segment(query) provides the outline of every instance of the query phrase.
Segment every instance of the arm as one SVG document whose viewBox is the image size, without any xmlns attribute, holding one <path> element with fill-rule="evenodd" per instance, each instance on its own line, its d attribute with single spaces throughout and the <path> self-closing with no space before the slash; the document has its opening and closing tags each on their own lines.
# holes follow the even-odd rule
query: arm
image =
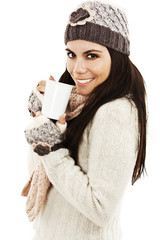
<svg viewBox="0 0 160 240">
<path fill-rule="evenodd" d="M 42 161 L 46 170 L 47 175 L 52 183 L 66 200 L 76 208 L 80 212 L 92 221 L 99 226 L 103 226 L 107 224 L 114 215 L 119 204 L 125 188 L 132 174 L 136 159 L 137 141 L 137 117 L 135 108 L 131 106 L 127 100 L 116 100 L 116 101 L 106 104 L 99 109 L 93 119 L 89 135 L 89 145 L 90 151 L 88 161 L 88 174 L 84 173 L 79 166 L 76 166 L 74 160 L 69 155 L 69 151 L 66 149 L 61 149 L 46 156 L 42 157 Z"/>
</svg>

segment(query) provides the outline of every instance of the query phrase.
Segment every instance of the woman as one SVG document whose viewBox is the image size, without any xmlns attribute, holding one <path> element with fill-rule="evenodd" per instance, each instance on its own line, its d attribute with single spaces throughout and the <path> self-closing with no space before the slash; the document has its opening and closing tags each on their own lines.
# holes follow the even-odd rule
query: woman
<svg viewBox="0 0 160 240">
<path fill-rule="evenodd" d="M 145 166 L 146 128 L 145 88 L 142 76 L 137 69 L 129 59 L 129 38 L 126 18 L 123 12 L 118 8 L 109 4 L 104 4 L 100 2 L 89 1 L 84 3 L 70 15 L 68 24 L 65 33 L 65 40 L 67 56 L 67 68 L 59 81 L 75 85 L 77 95 L 84 96 L 85 102 L 79 113 L 71 120 L 67 121 L 68 126 L 66 132 L 64 147 L 51 152 L 47 155 L 41 157 L 31 149 L 30 164 L 30 172 L 32 172 L 37 161 L 41 160 L 51 184 L 50 188 L 47 195 L 47 199 L 34 223 L 35 231 L 34 240 L 76 240 L 99 240 L 117 240 L 121 239 L 121 231 L 119 225 L 119 215 L 123 194 L 128 183 L 132 176 L 132 184 L 140 177 L 144 170 Z M 37 88 L 43 92 L 41 84 Z"/>
</svg>

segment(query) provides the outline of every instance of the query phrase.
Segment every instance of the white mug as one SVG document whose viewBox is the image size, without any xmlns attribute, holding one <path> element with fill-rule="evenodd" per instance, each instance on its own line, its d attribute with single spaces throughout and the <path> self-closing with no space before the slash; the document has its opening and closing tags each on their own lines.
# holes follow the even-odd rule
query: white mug
<svg viewBox="0 0 160 240">
<path fill-rule="evenodd" d="M 46 80 L 46 85 L 44 97 L 42 107 L 42 114 L 47 117 L 55 120 L 59 120 L 59 117 L 63 114 L 64 114 L 68 103 L 73 86 L 68 84 L 54 81 L 50 80 Z"/>
</svg>

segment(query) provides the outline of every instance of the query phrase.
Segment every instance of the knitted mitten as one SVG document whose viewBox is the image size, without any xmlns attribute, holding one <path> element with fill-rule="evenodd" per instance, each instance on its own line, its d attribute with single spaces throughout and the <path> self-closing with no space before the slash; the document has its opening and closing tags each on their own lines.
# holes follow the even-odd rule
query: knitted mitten
<svg viewBox="0 0 160 240">
<path fill-rule="evenodd" d="M 44 97 L 37 89 L 37 87 L 35 87 L 32 91 L 30 95 L 29 94 L 28 105 L 28 109 L 33 117 L 35 117 L 37 112 L 41 111 L 42 109 L 43 97 Z"/>
<path fill-rule="evenodd" d="M 39 154 L 41 156 L 49 153 L 54 145 L 57 144 L 61 143 L 63 139 L 63 135 L 59 129 L 51 120 L 46 117 L 42 115 L 41 115 L 37 117 L 34 117 L 32 121 L 27 127 L 24 132 L 25 132 L 25 136 L 28 143 L 33 145 L 33 150 Z"/>
</svg>

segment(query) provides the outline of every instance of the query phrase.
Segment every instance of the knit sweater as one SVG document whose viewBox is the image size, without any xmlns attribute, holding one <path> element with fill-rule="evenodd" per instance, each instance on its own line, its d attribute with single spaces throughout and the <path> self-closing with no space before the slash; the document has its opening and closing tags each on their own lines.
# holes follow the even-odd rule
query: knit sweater
<svg viewBox="0 0 160 240">
<path fill-rule="evenodd" d="M 49 179 L 52 184 L 48 194 L 46 203 L 40 212 L 34 223 L 35 233 L 34 240 L 121 240 L 121 232 L 119 218 L 119 214 L 123 195 L 127 185 L 130 182 L 137 156 L 138 144 L 138 123 L 137 110 L 133 103 L 125 98 L 121 98 L 105 104 L 99 108 L 92 120 L 85 129 L 79 146 L 78 159 L 78 165 L 75 165 L 75 161 L 70 157 L 68 149 L 60 149 L 43 157 L 39 156 L 31 150 L 29 159 L 30 173 L 33 171 L 37 161 L 41 159 Z"/>
</svg>

